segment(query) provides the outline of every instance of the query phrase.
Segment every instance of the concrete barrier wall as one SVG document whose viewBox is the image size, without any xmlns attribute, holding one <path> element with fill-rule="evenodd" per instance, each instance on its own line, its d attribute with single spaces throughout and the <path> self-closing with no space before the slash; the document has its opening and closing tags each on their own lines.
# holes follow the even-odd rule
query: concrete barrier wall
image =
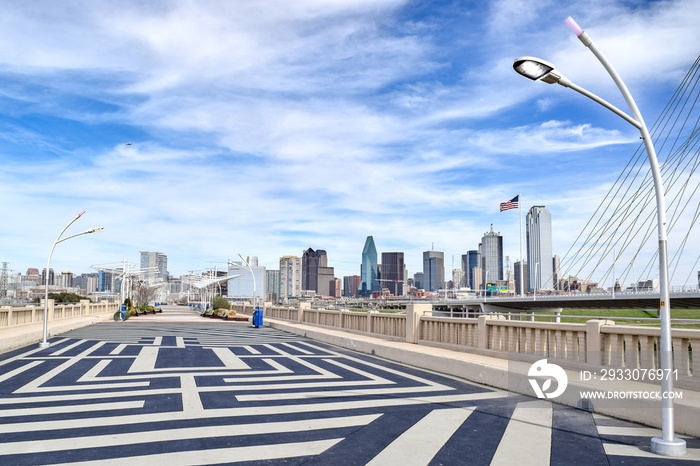
<svg viewBox="0 0 700 466">
<path fill-rule="evenodd" d="M 88 300 L 83 300 L 79 303 L 60 305 L 56 305 L 53 299 L 49 299 L 47 304 L 49 321 L 54 321 L 63 320 L 86 315 L 94 315 L 114 313 L 119 310 L 119 304 L 102 302 L 98 303 L 92 303 Z M 43 322 L 44 316 L 44 304 L 38 306 L 14 307 L 6 306 L 0 308 L 0 329 L 5 328 L 9 328 L 34 323 Z"/>
<path fill-rule="evenodd" d="M 484 315 L 474 318 L 432 317 L 430 304 L 408 304 L 406 314 L 339 310 L 311 309 L 307 302 L 294 307 L 270 306 L 265 310 L 267 317 L 382 337 L 387 339 L 473 352 L 483 352 L 502 358 L 550 358 L 565 366 L 572 367 L 588 366 L 639 369 L 659 369 L 660 328 L 620 326 L 609 320 L 592 320 L 582 324 L 506 320 L 502 315 Z M 692 357 L 694 347 L 696 355 L 700 350 L 700 330 L 675 328 L 672 332 L 674 365 L 682 386 L 694 386 L 700 384 L 700 357 Z"/>
</svg>

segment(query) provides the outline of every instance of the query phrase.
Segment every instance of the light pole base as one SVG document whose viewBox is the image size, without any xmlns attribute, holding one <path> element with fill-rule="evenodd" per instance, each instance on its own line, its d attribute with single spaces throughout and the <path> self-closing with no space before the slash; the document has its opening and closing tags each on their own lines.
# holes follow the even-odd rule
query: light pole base
<svg viewBox="0 0 700 466">
<path fill-rule="evenodd" d="M 661 437 L 654 437 L 651 441 L 651 451 L 659 455 L 673 457 L 682 457 L 687 455 L 686 447 L 686 442 L 681 439 L 675 438 L 669 441 L 665 440 Z"/>
<path fill-rule="evenodd" d="M 46 348 L 50 347 L 50 342 L 46 341 L 46 342 L 43 341 L 39 343 L 39 347 L 42 348 Z"/>
</svg>

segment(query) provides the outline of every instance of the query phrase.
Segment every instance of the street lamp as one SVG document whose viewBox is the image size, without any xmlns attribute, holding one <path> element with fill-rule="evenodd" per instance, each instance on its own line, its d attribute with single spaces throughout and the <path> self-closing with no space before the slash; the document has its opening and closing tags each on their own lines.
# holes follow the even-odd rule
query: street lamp
<svg viewBox="0 0 700 466">
<path fill-rule="evenodd" d="M 75 237 L 103 230 L 103 227 L 93 228 L 80 233 L 72 235 L 62 239 L 60 238 L 66 230 L 86 212 L 82 211 L 72 220 L 66 225 L 57 237 L 52 246 L 48 257 L 45 275 L 45 292 L 44 307 L 43 330 L 43 338 L 39 346 L 42 348 L 48 348 L 51 344 L 47 341 L 48 333 L 48 298 L 49 276 L 50 262 L 55 246 L 59 243 Z"/>
<path fill-rule="evenodd" d="M 627 114 L 603 99 L 573 83 L 556 70 L 553 64 L 534 57 L 524 57 L 516 59 L 513 65 L 515 71 L 529 79 L 550 84 L 556 83 L 572 89 L 602 105 L 619 116 L 639 130 L 648 156 L 655 189 L 659 244 L 660 309 L 661 341 L 661 369 L 665 375 L 662 379 L 662 437 L 656 437 L 651 439 L 651 450 L 657 454 L 677 457 L 686 455 L 686 441 L 674 437 L 674 415 L 672 393 L 673 388 L 672 371 L 672 347 L 670 321 L 670 305 L 667 254 L 667 236 L 664 191 L 656 153 L 646 125 L 634 100 L 624 83 L 611 64 L 595 45 L 590 37 L 570 16 L 565 21 L 585 46 L 589 48 L 614 81 L 625 100 L 633 116 Z"/>
</svg>

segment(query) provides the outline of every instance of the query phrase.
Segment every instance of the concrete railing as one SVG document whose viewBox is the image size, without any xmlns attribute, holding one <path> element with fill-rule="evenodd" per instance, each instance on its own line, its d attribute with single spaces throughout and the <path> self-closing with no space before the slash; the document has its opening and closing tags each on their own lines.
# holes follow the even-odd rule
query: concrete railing
<svg viewBox="0 0 700 466">
<path fill-rule="evenodd" d="M 588 366 L 633 369 L 656 369 L 660 368 L 659 355 L 660 328 L 615 325 L 611 320 L 591 320 L 585 323 L 559 323 L 507 320 L 499 315 L 483 315 L 476 318 L 433 317 L 431 304 L 408 304 L 406 314 L 339 310 L 311 309 L 308 304 L 303 303 L 295 307 L 265 306 L 265 316 L 304 324 L 315 325 L 413 343 L 488 354 L 496 357 L 525 359 L 550 358 L 565 366 L 578 367 Z M 700 357 L 692 357 L 694 348 L 696 356 L 700 351 L 700 330 L 674 329 L 672 333 L 674 356 L 674 366 L 678 371 L 678 379 L 700 385 Z"/>
<path fill-rule="evenodd" d="M 49 321 L 55 321 L 75 317 L 89 315 L 108 314 L 117 312 L 119 308 L 119 304 L 102 302 L 98 303 L 92 303 L 88 300 L 82 300 L 78 303 L 56 305 L 53 299 L 49 299 L 47 304 Z M 0 329 L 29 324 L 43 322 L 44 318 L 44 305 L 42 304 L 37 306 L 15 307 L 0 307 Z"/>
</svg>

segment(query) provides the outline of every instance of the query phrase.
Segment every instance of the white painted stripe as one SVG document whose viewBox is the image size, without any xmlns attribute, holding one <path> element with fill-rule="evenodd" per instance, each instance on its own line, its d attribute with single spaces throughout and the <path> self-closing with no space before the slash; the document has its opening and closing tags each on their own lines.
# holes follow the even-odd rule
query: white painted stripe
<svg viewBox="0 0 700 466">
<path fill-rule="evenodd" d="M 143 408 L 145 402 L 141 400 L 139 401 L 116 402 L 74 405 L 64 405 L 28 408 L 8 409 L 3 409 L 0 413 L 0 417 L 40 415 L 66 413 L 89 412 L 94 411 L 113 410 L 126 409 Z"/>
<path fill-rule="evenodd" d="M 119 344 L 108 354 L 113 355 L 118 355 L 128 346 L 125 344 Z"/>
<path fill-rule="evenodd" d="M 50 354 L 50 357 L 54 356 L 58 356 L 63 354 L 69 351 L 79 345 L 85 342 L 85 340 L 80 340 L 78 341 Z"/>
<path fill-rule="evenodd" d="M 475 408 L 457 408 L 433 410 L 401 435 L 370 461 L 367 465 L 378 466 L 383 465 L 392 466 L 396 465 L 409 466 L 413 465 L 420 466 L 427 465 L 454 433 L 472 413 Z"/>
<path fill-rule="evenodd" d="M 98 342 L 85 350 L 78 355 L 70 358 L 53 369 L 38 377 L 13 392 L 16 393 L 32 393 L 44 391 L 56 391 L 60 387 L 40 387 L 45 383 L 61 373 L 69 367 L 77 363 L 90 354 L 98 349 L 106 343 L 104 342 Z"/>
<path fill-rule="evenodd" d="M 201 412 L 204 410 L 197 387 L 194 375 L 184 374 L 180 376 L 182 392 L 182 397 L 183 411 L 188 412 Z"/>
<path fill-rule="evenodd" d="M 43 361 L 31 361 L 31 362 L 4 374 L 0 375 L 0 382 L 7 380 L 19 374 L 39 365 L 43 363 Z"/>
<path fill-rule="evenodd" d="M 442 387 L 425 386 L 421 387 L 399 387 L 378 389 L 380 388 L 337 390 L 331 390 L 300 392 L 292 392 L 265 394 L 237 395 L 236 399 L 241 402 L 258 401 L 270 401 L 320 398 L 337 397 L 365 396 L 386 395 L 394 395 L 410 393 L 422 393 L 439 391 L 443 391 Z M 329 388 L 335 388 L 336 384 L 325 383 L 320 385 Z M 247 389 L 243 387 L 240 388 Z"/>
<path fill-rule="evenodd" d="M 260 461 L 305 456 L 317 456 L 344 439 L 341 438 L 317 441 L 229 448 L 176 452 L 150 455 L 83 462 L 69 463 L 60 463 L 64 465 L 112 465 L 149 466 L 158 465 L 179 466 L 219 464 L 223 461 L 228 462 L 235 458 L 235 462 L 254 461 Z"/>
<path fill-rule="evenodd" d="M 538 400 L 518 403 L 513 413 L 491 462 L 492 466 L 510 466 L 514 464 L 521 466 L 542 466 L 550 464 L 551 448 L 552 404 L 547 401 Z"/>
<path fill-rule="evenodd" d="M 25 359 L 34 354 L 45 349 L 40 347 L 34 349 L 7 359 L 0 361 L 0 366 L 7 364 L 20 359 Z M 45 360 L 45 357 L 41 357 L 42 360 Z M 63 341 L 67 340 L 68 339 L 64 339 Z"/>
<path fill-rule="evenodd" d="M 131 445 L 215 437 L 232 437 L 246 435 L 273 434 L 362 426 L 367 425 L 382 415 L 376 414 L 371 415 L 353 416 L 268 423 L 265 422 L 222 426 L 204 426 L 187 428 L 161 429 L 150 430 L 146 432 L 136 432 L 53 439 L 35 440 L 2 444 L 2 454 L 13 454 L 33 452 L 50 452 L 75 450 L 85 448 L 94 448 Z"/>
<path fill-rule="evenodd" d="M 258 354 L 256 355 L 262 354 L 262 353 L 251 346 L 243 346 L 243 348 L 252 354 Z"/>
<path fill-rule="evenodd" d="M 97 378 L 99 374 L 111 361 L 111 359 L 100 359 L 96 364 L 78 379 L 78 382 L 93 382 Z"/>
<path fill-rule="evenodd" d="M 674 461 L 681 460 L 700 462 L 700 449 L 687 448 L 687 455 L 683 457 L 669 457 L 661 456 L 650 451 L 650 446 L 639 447 L 639 446 L 619 444 L 609 443 L 604 443 L 603 445 L 606 455 L 615 456 L 627 456 L 634 457 L 653 458 L 659 461 L 659 464 L 663 464 L 664 460 Z"/>
<path fill-rule="evenodd" d="M 280 414 L 292 414 L 314 412 L 324 412 L 348 410 L 429 404 L 437 404 L 503 398 L 509 396 L 505 391 L 443 396 L 428 396 L 399 398 L 383 397 L 378 399 L 286 405 L 261 406 L 213 409 L 190 413 L 182 412 L 153 413 L 138 415 L 89 418 L 85 419 L 16 423 L 9 425 L 0 424 L 0 433 L 42 431 L 105 426 L 131 425 L 135 424 L 192 419 L 210 419 L 237 416 L 266 416 Z M 149 393 L 158 394 L 158 390 L 154 390 Z"/>
<path fill-rule="evenodd" d="M 211 349 L 216 355 L 224 364 L 227 369 L 249 370 L 251 368 L 228 348 L 216 347 Z"/>
<path fill-rule="evenodd" d="M 159 351 L 159 347 L 155 346 L 143 346 L 128 371 L 128 373 L 136 373 L 149 372 L 154 370 Z"/>
<path fill-rule="evenodd" d="M 162 344 L 162 336 L 156 336 L 152 345 L 155 346 L 161 346 Z"/>
<path fill-rule="evenodd" d="M 174 338 L 176 339 L 176 347 L 179 348 L 185 348 L 184 340 L 183 337 L 176 336 L 178 337 Z"/>
<path fill-rule="evenodd" d="M 294 350 L 306 355 L 313 355 L 314 353 L 310 351 L 303 349 L 289 343 L 282 343 L 282 345 L 283 345 Z"/>
</svg>

